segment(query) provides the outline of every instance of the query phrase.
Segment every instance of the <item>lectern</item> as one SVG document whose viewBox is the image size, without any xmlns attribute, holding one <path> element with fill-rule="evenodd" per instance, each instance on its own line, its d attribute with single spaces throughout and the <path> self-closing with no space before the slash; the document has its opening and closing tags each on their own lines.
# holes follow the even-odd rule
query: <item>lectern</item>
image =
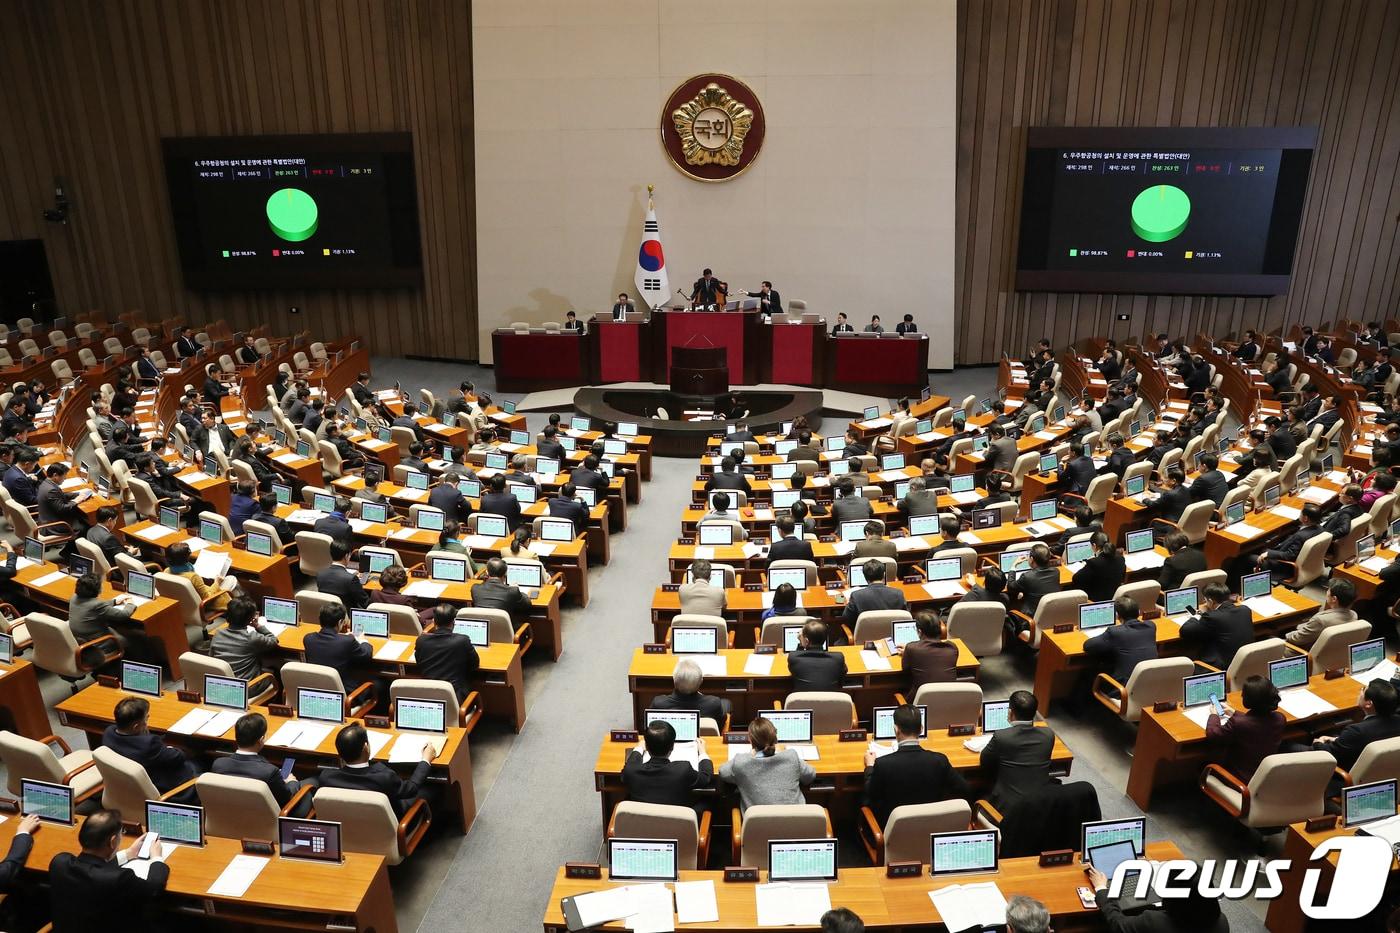
<svg viewBox="0 0 1400 933">
<path fill-rule="evenodd" d="M 673 347 L 670 374 L 670 385 L 673 392 L 688 395 L 719 395 L 729 390 L 729 372 L 726 347 L 705 347 Z"/>
</svg>

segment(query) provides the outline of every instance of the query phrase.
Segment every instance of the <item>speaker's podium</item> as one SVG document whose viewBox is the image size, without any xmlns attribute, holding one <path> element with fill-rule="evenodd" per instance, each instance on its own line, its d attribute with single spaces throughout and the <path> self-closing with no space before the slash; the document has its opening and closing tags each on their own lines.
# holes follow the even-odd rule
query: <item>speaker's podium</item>
<svg viewBox="0 0 1400 933">
<path fill-rule="evenodd" d="M 722 346 L 698 346 L 688 345 L 673 347 L 670 372 L 670 384 L 672 391 L 678 394 L 712 396 L 727 393 L 729 386 L 728 349 Z"/>
<path fill-rule="evenodd" d="M 647 326 L 644 312 L 629 311 L 623 321 L 614 320 L 611 313 L 597 313 L 590 326 L 597 339 L 598 367 L 598 379 L 599 383 L 643 381 L 650 370 L 650 341 L 645 334 Z"/>
</svg>

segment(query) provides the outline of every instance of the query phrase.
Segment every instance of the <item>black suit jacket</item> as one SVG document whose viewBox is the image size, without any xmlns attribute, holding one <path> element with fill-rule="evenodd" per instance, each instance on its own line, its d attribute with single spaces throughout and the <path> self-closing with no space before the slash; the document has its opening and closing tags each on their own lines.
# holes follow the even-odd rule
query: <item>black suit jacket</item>
<svg viewBox="0 0 1400 933">
<path fill-rule="evenodd" d="M 750 481 L 745 475 L 736 471 L 732 473 L 721 471 L 717 471 L 707 480 L 705 488 L 707 492 L 713 490 L 740 490 L 748 494 L 752 493 Z"/>
<path fill-rule="evenodd" d="M 146 880 L 118 865 L 116 859 L 104 861 L 92 855 L 61 852 L 53 857 L 49 866 L 51 916 L 55 933 L 83 933 L 112 926 L 114 918 L 120 918 L 119 925 L 133 929 L 151 929 L 141 918 L 144 908 L 164 891 L 170 873 L 165 862 L 152 863 Z"/>
<path fill-rule="evenodd" d="M 844 657 L 841 653 L 812 649 L 800 649 L 788 655 L 788 663 L 792 678 L 791 692 L 808 691 L 839 691 L 847 670 Z"/>
<path fill-rule="evenodd" d="M 893 810 L 899 806 L 928 803 L 957 798 L 968 799 L 972 793 L 962 775 L 954 769 L 944 754 L 922 748 L 912 743 L 901 745 L 892 753 L 877 759 L 867 773 L 865 799 L 881 826 L 885 824 Z"/>
<path fill-rule="evenodd" d="M 0 862 L 0 893 L 8 891 L 14 881 L 22 870 L 32 846 L 32 836 L 28 833 L 17 833 L 13 838 L 10 848 L 4 860 Z"/>
<path fill-rule="evenodd" d="M 1211 500 L 1219 507 L 1229 490 L 1228 482 L 1222 473 L 1217 469 L 1202 472 L 1192 481 L 1189 490 L 1192 501 Z"/>
<path fill-rule="evenodd" d="M 479 659 L 476 650 L 468 636 L 446 631 L 436 631 L 419 635 L 415 645 L 415 654 L 420 676 L 427 679 L 443 680 L 452 684 L 459 702 L 467 696 L 471 688 L 471 675 L 479 669 Z"/>
<path fill-rule="evenodd" d="M 163 794 L 196 776 L 195 769 L 181 750 L 165 744 L 159 736 L 149 733 L 126 735 L 118 732 L 115 725 L 109 725 L 103 733 L 101 745 L 141 765 L 159 791 Z"/>
<path fill-rule="evenodd" d="M 559 442 L 541 439 L 537 441 L 536 445 L 537 455 L 543 457 L 553 458 L 559 461 L 561 466 L 567 462 L 567 452 Z"/>
<path fill-rule="evenodd" d="M 1187 547 L 1165 559 L 1162 569 L 1158 578 L 1163 591 L 1179 588 L 1187 576 L 1207 569 L 1207 564 L 1203 553 L 1199 548 Z"/>
<path fill-rule="evenodd" d="M 434 486 L 429 494 L 427 504 L 432 507 L 442 510 L 448 518 L 465 523 L 472 510 L 471 504 L 456 486 L 443 483 L 439 483 Z"/>
<path fill-rule="evenodd" d="M 713 764 L 708 758 L 700 761 L 698 771 L 687 762 L 678 762 L 662 758 L 652 758 L 644 762 L 642 754 L 634 749 L 628 753 L 621 774 L 629 799 L 637 802 L 676 806 L 692 806 L 692 790 L 710 785 L 713 778 Z"/>
<path fill-rule="evenodd" d="M 1154 503 L 1157 509 L 1157 516 L 1171 522 L 1178 522 L 1185 510 L 1192 502 L 1192 488 L 1184 485 L 1179 485 L 1173 489 L 1165 490 L 1157 497 Z"/>
<path fill-rule="evenodd" d="M 1097 470 L 1092 459 L 1081 455 L 1070 459 L 1061 472 L 1061 477 L 1067 484 L 1067 491 L 1079 495 L 1084 495 L 1093 479 L 1097 476 Z"/>
<path fill-rule="evenodd" d="M 176 341 L 175 346 L 177 355 L 182 359 L 196 355 L 200 349 L 200 345 L 191 337 L 181 337 Z"/>
<path fill-rule="evenodd" d="M 1254 640 L 1254 629 L 1251 611 L 1246 605 L 1226 604 L 1215 609 L 1202 612 L 1197 619 L 1188 619 L 1181 627 L 1181 638 L 1199 643 L 1200 660 L 1222 670 L 1227 669 L 1238 649 Z"/>
<path fill-rule="evenodd" d="M 1124 912 L 1119 902 L 1109 896 L 1106 889 L 1095 892 L 1095 901 L 1102 915 L 1103 921 L 1110 933 L 1227 933 L 1230 929 L 1228 920 L 1222 912 L 1213 922 L 1205 924 L 1195 922 L 1189 923 L 1177 921 L 1160 908 L 1151 908 L 1130 914 Z"/>
<path fill-rule="evenodd" d="M 281 541 L 284 545 L 292 543 L 295 539 L 295 532 L 287 522 L 273 513 L 263 512 L 256 516 L 255 520 L 265 523 L 273 527 Z"/>
<path fill-rule="evenodd" d="M 485 492 L 480 499 L 480 512 L 502 515 L 506 518 L 508 527 L 512 532 L 520 525 L 522 518 L 521 508 L 518 498 L 511 492 Z"/>
<path fill-rule="evenodd" d="M 609 489 L 609 478 L 600 471 L 592 470 L 579 466 L 570 472 L 570 481 L 577 487 L 587 487 L 595 489 L 600 497 L 606 495 Z"/>
<path fill-rule="evenodd" d="M 235 752 L 231 755 L 215 758 L 210 768 L 211 772 L 217 774 L 244 777 L 263 782 L 268 787 L 280 809 L 288 803 L 292 794 L 291 786 L 282 778 L 279 767 L 259 755 Z"/>
<path fill-rule="evenodd" d="M 347 611 L 358 608 L 364 608 L 370 603 L 369 595 L 359 581 L 358 576 L 342 565 L 333 564 L 318 573 L 316 577 L 317 588 L 320 593 L 339 597 Z"/>
<path fill-rule="evenodd" d="M 1051 783 L 1049 767 L 1055 736 L 1049 727 L 1017 723 L 996 732 L 981 754 L 980 765 L 987 779 L 994 783 L 990 799 L 994 805 L 1005 813 L 1008 807 Z"/>
<path fill-rule="evenodd" d="M 550 517 L 569 518 L 573 523 L 576 536 L 582 533 L 588 528 L 589 518 L 589 508 L 579 500 L 573 499 L 566 499 L 561 496 L 555 496 L 547 499 L 547 510 Z"/>
<path fill-rule="evenodd" d="M 1374 741 L 1400 736 L 1400 715 L 1384 716 L 1373 715 L 1345 727 L 1333 742 L 1320 746 L 1331 753 L 1337 760 L 1339 766 L 1344 770 L 1350 770 L 1355 764 L 1360 754 L 1368 744 Z"/>
<path fill-rule="evenodd" d="M 1011 588 L 1012 594 L 1021 600 L 1021 612 L 1033 617 L 1040 600 L 1044 596 L 1061 590 L 1058 567 L 1048 567 L 1046 568 L 1033 568 L 1020 574 Z"/>
<path fill-rule="evenodd" d="M 768 560 L 770 564 L 776 560 L 805 560 L 815 562 L 815 556 L 810 542 L 795 535 L 778 539 L 769 546 Z"/>
<path fill-rule="evenodd" d="M 402 817 L 407 803 L 417 797 L 430 769 L 430 763 L 420 760 L 408 780 L 403 780 L 383 761 L 372 761 L 364 768 L 341 767 L 322 770 L 319 776 L 319 786 L 343 789 L 372 791 L 381 793 L 388 797 L 396 815 Z"/>
<path fill-rule="evenodd" d="M 1098 602 L 1112 599 L 1117 588 L 1123 583 L 1125 576 L 1125 561 L 1121 553 L 1101 553 L 1087 560 L 1084 564 L 1072 577 L 1071 587 L 1084 590 L 1091 601 Z"/>
<path fill-rule="evenodd" d="M 1128 623 L 1109 626 L 1103 633 L 1087 640 L 1083 648 L 1087 656 L 1108 661 L 1110 665 L 1110 676 L 1121 684 L 1126 684 L 1138 662 L 1158 658 L 1154 622 L 1139 619 Z"/>
<path fill-rule="evenodd" d="M 675 692 L 671 694 L 657 697 L 650 704 L 651 708 L 674 710 L 691 710 L 699 712 L 702 718 L 714 719 L 723 729 L 727 708 L 724 700 L 698 693 L 686 695 Z"/>
<path fill-rule="evenodd" d="M 327 666 L 335 669 L 339 674 L 347 692 L 355 690 L 369 678 L 363 667 L 373 657 L 373 647 L 367 642 L 358 642 L 352 635 L 322 629 L 304 636 L 304 654 L 308 663 Z"/>
</svg>

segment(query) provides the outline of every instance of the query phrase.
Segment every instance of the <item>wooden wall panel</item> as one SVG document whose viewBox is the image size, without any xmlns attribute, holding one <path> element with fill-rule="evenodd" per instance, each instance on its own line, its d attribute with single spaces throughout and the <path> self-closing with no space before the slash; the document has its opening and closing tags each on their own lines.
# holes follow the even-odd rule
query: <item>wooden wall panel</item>
<svg viewBox="0 0 1400 933">
<path fill-rule="evenodd" d="M 958 363 L 992 362 L 1005 350 L 1016 354 L 1044 335 L 1061 345 L 1092 335 L 1126 336 L 1161 331 L 1184 335 L 1200 330 L 1222 334 L 1248 327 L 1281 328 L 1295 323 L 1400 316 L 1400 4 L 1364 0 L 959 0 L 958 251 L 957 255 Z M 1265 299 L 1127 295 L 1017 293 L 1013 288 L 1025 130 L 1032 126 L 1142 125 L 1147 126 L 1318 125 L 1321 130 L 1289 295 Z M 1115 321 L 1121 311 L 1132 315 L 1126 324 Z"/>
<path fill-rule="evenodd" d="M 377 354 L 477 358 L 475 270 L 470 5 L 462 0 L 70 0 L 0 0 L 0 206 L 0 239 L 41 237 L 45 240 L 60 308 L 66 311 L 145 309 L 158 316 L 177 311 L 196 321 L 225 317 L 235 328 L 269 323 L 276 333 L 307 327 L 318 335 L 364 334 Z M 162 136 L 411 131 L 415 141 L 425 276 L 421 288 L 372 291 L 189 292 L 183 289 L 158 144 Z M 76 208 L 67 227 L 44 223 L 40 212 L 51 203 L 53 177 L 65 177 Z M 301 320 L 288 319 L 286 308 L 302 307 Z"/>
</svg>

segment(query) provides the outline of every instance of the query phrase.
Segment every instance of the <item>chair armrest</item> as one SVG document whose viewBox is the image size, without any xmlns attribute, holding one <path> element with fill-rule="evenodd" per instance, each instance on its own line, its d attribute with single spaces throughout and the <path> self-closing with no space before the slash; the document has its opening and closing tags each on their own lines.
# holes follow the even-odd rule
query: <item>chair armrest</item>
<svg viewBox="0 0 1400 933">
<path fill-rule="evenodd" d="M 900 692 L 896 692 L 894 696 L 895 698 L 895 705 L 898 706 L 911 705 L 909 700 Z"/>
<path fill-rule="evenodd" d="M 1166 519 L 1160 518 L 1154 518 L 1150 521 L 1153 526 L 1158 525 L 1175 530 L 1179 530 L 1179 525 L 1176 523 Z"/>
<path fill-rule="evenodd" d="M 247 684 L 247 692 L 249 697 L 259 697 L 263 695 L 267 687 L 270 687 L 275 695 L 278 685 L 277 681 L 270 672 L 262 672 L 249 680 Z M 266 687 L 255 687 L 254 685 L 261 683 L 266 680 Z"/>
<path fill-rule="evenodd" d="M 196 779 L 190 779 L 167 792 L 161 795 L 160 800 L 168 800 L 175 796 L 180 794 L 186 790 L 194 787 L 196 783 Z"/>
<path fill-rule="evenodd" d="M 742 849 L 742 836 L 741 813 L 739 806 L 734 806 L 732 810 L 732 828 L 731 865 L 741 865 Z"/>
<path fill-rule="evenodd" d="M 704 870 L 708 864 L 711 832 L 712 813 L 707 809 L 701 816 L 697 833 L 697 868 Z"/>
<path fill-rule="evenodd" d="M 984 822 L 992 827 L 999 827 L 1003 821 L 1003 816 L 988 800 L 978 799 L 975 804 L 972 813 L 972 820 L 974 824 Z"/>
<path fill-rule="evenodd" d="M 1248 813 L 1250 801 L 1248 787 L 1235 776 L 1219 764 L 1211 763 L 1204 768 L 1199 779 L 1200 787 L 1205 795 L 1235 817 L 1242 817 Z M 1206 779 L 1212 775 L 1231 786 L 1241 794 L 1241 806 L 1237 811 L 1233 804 L 1221 798 L 1210 790 L 1207 786 Z"/>
<path fill-rule="evenodd" d="M 284 816 L 289 816 L 293 814 L 302 801 L 315 791 L 316 786 L 312 784 L 305 784 L 299 788 L 284 807 L 280 810 L 279 815 Z"/>
<path fill-rule="evenodd" d="M 1292 572 L 1287 581 L 1284 582 L 1291 582 L 1296 581 L 1298 574 L 1298 565 L 1296 562 L 1279 559 L 1274 563 L 1287 566 L 1292 568 Z"/>
<path fill-rule="evenodd" d="M 842 623 L 841 627 L 846 639 L 848 645 L 854 643 L 853 632 L 850 626 Z"/>
<path fill-rule="evenodd" d="M 431 824 L 431 813 L 426 800 L 420 798 L 414 801 L 398 824 L 396 831 L 397 843 L 400 854 L 406 857 L 414 851 Z"/>
<path fill-rule="evenodd" d="M 1060 494 L 1061 505 L 1063 506 L 1065 500 L 1075 500 L 1082 504 L 1087 504 L 1087 500 L 1085 496 L 1069 492 Z"/>
<path fill-rule="evenodd" d="M 1196 660 L 1192 662 L 1196 669 L 1202 672 L 1213 673 L 1218 673 L 1222 670 L 1201 660 Z"/>
<path fill-rule="evenodd" d="M 1008 611 L 1011 616 L 1016 617 L 1023 621 L 1029 626 L 1031 630 L 1035 629 L 1034 619 L 1019 610 L 1013 609 Z"/>
<path fill-rule="evenodd" d="M 1285 640 L 1284 646 L 1286 651 L 1289 651 L 1297 655 L 1306 656 L 1310 657 L 1310 653 L 1306 649 Z"/>
<path fill-rule="evenodd" d="M 1341 782 L 1343 786 L 1348 786 L 1353 782 L 1349 772 L 1339 767 L 1334 768 L 1334 773 Z"/>
<path fill-rule="evenodd" d="M 362 684 L 348 695 L 345 701 L 347 715 L 352 718 L 360 718 L 373 708 L 375 703 L 374 685 L 371 681 Z M 367 696 L 369 700 L 362 706 L 357 706 L 358 701 Z"/>
<path fill-rule="evenodd" d="M 780 699 L 774 700 L 772 709 L 776 710 L 783 710 L 783 701 Z"/>
<path fill-rule="evenodd" d="M 109 660 L 117 660 L 124 656 L 119 640 L 112 634 L 106 634 L 90 641 L 80 644 L 76 647 L 74 656 L 76 667 L 80 670 L 89 670 L 93 669 L 85 666 L 82 660 L 82 654 L 86 649 L 99 646 L 105 642 L 111 642 L 117 651 L 116 656 L 108 656 Z"/>
<path fill-rule="evenodd" d="M 469 733 L 482 716 L 483 712 L 478 691 L 471 691 L 463 700 L 459 708 L 459 725 Z"/>
<path fill-rule="evenodd" d="M 64 755 L 71 754 L 71 749 L 67 742 L 62 737 L 55 734 L 51 734 L 39 740 L 41 744 L 48 745 L 56 742 L 63 750 Z"/>
<path fill-rule="evenodd" d="M 883 864 L 885 841 L 882 830 L 871 809 L 867 806 L 862 806 L 860 810 L 860 818 L 857 828 L 862 838 L 877 857 L 873 860 L 876 865 Z"/>
<path fill-rule="evenodd" d="M 12 622 L 21 618 L 23 614 L 18 611 L 13 605 L 7 602 L 0 602 L 0 615 L 2 615 L 8 620 Z"/>
<path fill-rule="evenodd" d="M 527 622 L 522 624 L 516 631 L 514 637 L 514 642 L 521 646 L 522 652 L 527 651 L 533 643 L 533 637 L 531 628 L 531 624 Z"/>
<path fill-rule="evenodd" d="M 1091 692 L 1095 699 L 1114 713 L 1121 716 L 1126 709 L 1127 695 L 1126 690 L 1123 685 L 1119 683 L 1106 673 L 1100 672 L 1095 678 L 1092 685 Z M 1099 687 L 1101 683 L 1112 686 L 1119 691 L 1119 698 L 1115 701 L 1110 697 L 1100 691 Z"/>
</svg>

